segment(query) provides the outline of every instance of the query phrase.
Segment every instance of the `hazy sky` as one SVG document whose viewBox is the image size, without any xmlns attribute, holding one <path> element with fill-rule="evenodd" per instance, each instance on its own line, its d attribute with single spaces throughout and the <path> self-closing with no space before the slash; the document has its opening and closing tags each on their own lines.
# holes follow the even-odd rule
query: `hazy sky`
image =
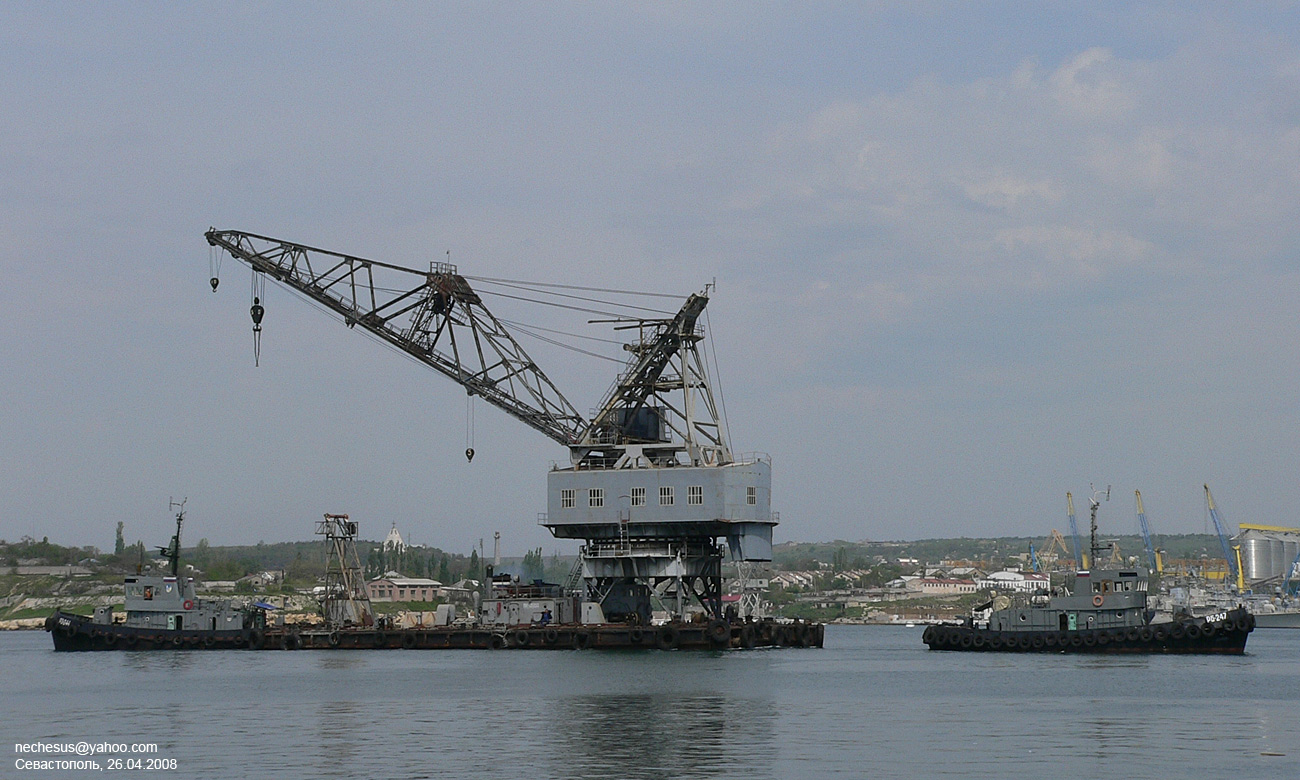
<svg viewBox="0 0 1300 780">
<path fill-rule="evenodd" d="M 489 406 L 476 406 L 475 461 L 466 464 L 466 395 L 450 381 L 380 347 L 278 288 L 269 291 L 261 367 L 252 366 L 248 270 L 227 258 L 218 294 L 209 292 L 207 227 L 250 231 L 415 267 L 451 254 L 463 274 L 687 293 L 717 279 L 709 313 L 735 449 L 772 454 L 778 541 L 1034 534 L 1066 529 L 1064 493 L 1114 484 L 1103 527 L 1134 532 L 1133 488 L 1139 488 L 1156 534 L 1204 530 L 1203 481 L 1231 520 L 1297 525 L 1300 418 L 1300 11 L 1295 3 L 920 3 L 70 4 L 0 4 L 0 299 L 8 326 L 0 348 L 0 535 L 111 547 L 119 519 L 130 542 L 166 543 L 169 496 L 189 496 L 189 536 L 228 544 L 308 538 L 322 512 L 349 512 L 376 539 L 394 523 L 413 540 L 464 553 L 499 529 L 505 552 L 576 550 L 537 527 L 549 464 L 568 457 L 561 447 Z M 580 411 L 596 406 L 618 367 L 520 339 Z M 503 302 L 497 316 L 527 319 Z"/>
</svg>

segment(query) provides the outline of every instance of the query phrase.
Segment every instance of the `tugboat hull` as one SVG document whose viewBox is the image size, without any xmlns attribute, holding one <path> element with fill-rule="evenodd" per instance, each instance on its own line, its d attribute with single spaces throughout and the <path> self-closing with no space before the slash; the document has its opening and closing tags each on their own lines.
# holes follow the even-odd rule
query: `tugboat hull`
<svg viewBox="0 0 1300 780">
<path fill-rule="evenodd" d="M 118 623 L 106 624 L 95 623 L 87 617 L 59 611 L 46 620 L 45 629 L 51 633 L 56 651 L 150 650 L 157 649 L 233 649 L 247 647 L 262 635 L 259 631 L 251 629 L 217 630 L 170 630 L 133 626 Z"/>
<path fill-rule="evenodd" d="M 964 626 L 928 626 L 921 640 L 932 650 L 983 652 L 1123 653 L 1198 654 L 1243 654 L 1248 635 L 1256 627 L 1255 618 L 1242 607 L 1228 612 L 1218 620 L 1158 623 L 1137 627 L 1064 631 L 1030 630 L 993 630 Z"/>
</svg>

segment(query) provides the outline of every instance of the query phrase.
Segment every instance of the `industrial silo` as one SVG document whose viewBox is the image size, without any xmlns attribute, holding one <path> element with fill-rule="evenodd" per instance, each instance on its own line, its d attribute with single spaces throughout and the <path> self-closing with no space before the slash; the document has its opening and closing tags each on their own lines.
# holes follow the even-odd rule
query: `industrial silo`
<svg viewBox="0 0 1300 780">
<path fill-rule="evenodd" d="M 1269 573 L 1272 568 L 1272 558 L 1271 541 L 1264 533 L 1254 529 L 1249 529 L 1239 534 L 1234 541 L 1240 546 L 1243 574 L 1244 578 L 1249 581 L 1255 581 L 1265 579 L 1273 575 Z"/>
</svg>

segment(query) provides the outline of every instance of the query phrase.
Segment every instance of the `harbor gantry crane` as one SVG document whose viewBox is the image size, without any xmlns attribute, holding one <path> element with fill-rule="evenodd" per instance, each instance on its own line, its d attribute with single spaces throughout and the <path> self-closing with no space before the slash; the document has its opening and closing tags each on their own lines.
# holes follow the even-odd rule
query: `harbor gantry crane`
<svg viewBox="0 0 1300 780">
<path fill-rule="evenodd" d="M 1239 591 L 1244 589 L 1244 578 L 1239 557 L 1239 547 L 1235 554 L 1208 485 L 1203 485 L 1209 514 L 1220 542 L 1228 573 L 1230 579 L 1236 581 Z"/>
<path fill-rule="evenodd" d="M 622 345 L 630 357 L 590 421 L 580 414 L 485 304 L 481 295 L 452 263 L 430 262 L 427 269 L 404 267 L 245 232 L 210 229 L 205 236 L 211 247 L 251 267 L 255 278 L 267 276 L 432 369 L 568 449 L 569 465 L 548 473 L 547 513 L 540 521 L 556 538 L 581 540 L 580 569 L 584 599 L 599 606 L 590 620 L 646 622 L 655 598 L 683 617 L 690 601 L 697 601 L 711 616 L 722 617 L 722 557 L 748 562 L 770 561 L 776 515 L 770 510 L 770 459 L 765 455 L 733 456 L 707 370 L 700 317 L 708 303 L 708 290 L 688 296 L 675 315 L 655 317 L 617 312 L 605 321 L 633 337 Z M 496 294 L 516 298 L 521 290 L 546 288 L 568 299 L 594 300 L 575 293 L 598 288 L 477 278 L 477 282 L 511 291 Z M 252 313 L 259 330 L 264 309 L 260 299 Z M 516 330 L 544 338 L 528 327 L 514 322 Z"/>
<path fill-rule="evenodd" d="M 1076 570 L 1080 571 L 1088 569 L 1089 564 L 1087 558 L 1083 552 L 1080 537 L 1075 510 L 1073 505 L 1072 494 L 1067 491 L 1067 512 L 1069 525 L 1072 536 Z"/>
<path fill-rule="evenodd" d="M 1160 568 L 1157 558 L 1157 554 L 1153 545 L 1147 519 L 1139 490 L 1135 490 L 1137 514 L 1140 529 L 1148 562 L 1148 571 L 1156 574 Z"/>
</svg>

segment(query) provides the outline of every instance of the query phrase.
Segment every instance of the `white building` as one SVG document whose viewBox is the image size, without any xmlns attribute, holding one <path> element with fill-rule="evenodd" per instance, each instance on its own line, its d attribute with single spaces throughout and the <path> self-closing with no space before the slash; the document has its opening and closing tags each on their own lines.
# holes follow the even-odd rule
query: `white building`
<svg viewBox="0 0 1300 780">
<path fill-rule="evenodd" d="M 385 551 L 395 551 L 399 553 L 403 552 L 407 546 L 401 536 L 394 522 L 392 527 L 388 533 L 382 545 Z"/>
<path fill-rule="evenodd" d="M 1050 590 L 1050 579 L 1048 575 L 1021 571 L 1005 570 L 990 574 L 984 579 L 977 582 L 980 589 L 991 589 L 1031 593 L 1041 590 Z"/>
</svg>

